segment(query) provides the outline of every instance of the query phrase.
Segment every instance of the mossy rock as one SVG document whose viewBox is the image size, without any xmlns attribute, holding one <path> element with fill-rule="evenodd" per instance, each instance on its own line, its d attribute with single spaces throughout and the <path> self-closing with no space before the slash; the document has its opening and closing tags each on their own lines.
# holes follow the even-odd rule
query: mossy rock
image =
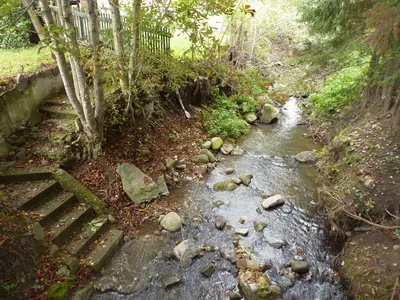
<svg viewBox="0 0 400 300">
<path fill-rule="evenodd" d="M 201 149 L 198 154 L 201 155 L 206 155 L 208 158 L 209 162 L 213 163 L 216 162 L 216 159 L 213 153 L 207 149 Z"/>
<path fill-rule="evenodd" d="M 237 187 L 237 185 L 231 181 L 221 181 L 223 182 L 219 182 L 215 184 L 214 183 L 213 189 L 216 191 L 232 191 L 236 189 Z"/>
</svg>

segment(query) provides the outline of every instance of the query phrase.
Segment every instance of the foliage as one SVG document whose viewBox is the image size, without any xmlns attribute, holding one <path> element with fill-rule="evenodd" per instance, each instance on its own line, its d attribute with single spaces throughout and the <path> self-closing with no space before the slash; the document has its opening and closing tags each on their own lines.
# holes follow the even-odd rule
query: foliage
<svg viewBox="0 0 400 300">
<path fill-rule="evenodd" d="M 314 108 L 316 115 L 328 116 L 333 112 L 345 106 L 358 97 L 366 74 L 366 68 L 354 67 L 344 69 L 337 73 L 330 76 L 326 82 L 321 92 L 313 94 L 309 97 Z"/>
<path fill-rule="evenodd" d="M 29 36 L 30 22 L 28 18 L 24 16 L 16 21 L 15 21 L 21 13 L 21 6 L 18 0 L 6 0 L 0 2 L 0 11 L 2 15 L 0 17 L 0 28 L 7 25 L 7 27 L 0 31 L 0 49 L 16 49 L 28 47 L 30 45 Z"/>
<path fill-rule="evenodd" d="M 203 123 L 204 127 L 209 134 L 215 136 L 219 136 L 223 138 L 232 138 L 236 139 L 240 137 L 240 135 L 246 132 L 248 127 L 247 122 L 240 117 L 238 113 L 239 109 L 237 102 L 233 101 L 225 96 L 219 96 L 212 105 L 205 110 L 203 114 Z M 248 100 L 252 101 L 250 97 L 247 98 L 238 96 L 236 99 L 241 99 L 242 106 L 246 104 Z"/>
</svg>

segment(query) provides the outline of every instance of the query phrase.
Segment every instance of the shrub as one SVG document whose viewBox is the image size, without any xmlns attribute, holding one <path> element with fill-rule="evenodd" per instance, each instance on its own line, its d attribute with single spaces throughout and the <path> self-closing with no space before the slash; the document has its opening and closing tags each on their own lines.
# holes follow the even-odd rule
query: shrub
<svg viewBox="0 0 400 300">
<path fill-rule="evenodd" d="M 236 139 L 240 137 L 240 135 L 246 132 L 248 127 L 247 122 L 240 117 L 237 112 L 239 106 L 233 101 L 224 96 L 219 96 L 213 105 L 206 109 L 203 114 L 203 124 L 205 129 L 210 135 L 219 136 L 223 138 L 232 138 Z"/>
<path fill-rule="evenodd" d="M 310 95 L 310 100 L 313 106 L 316 115 L 328 115 L 336 110 L 345 106 L 358 97 L 366 74 L 366 68 L 357 66 L 344 69 L 333 75 L 327 80 L 321 92 Z"/>
<path fill-rule="evenodd" d="M 27 17 L 24 16 L 15 23 L 15 19 L 20 15 L 21 11 L 15 12 L 11 12 L 21 7 L 20 6 L 19 2 L 15 0 L 4 0 L 0 5 L 0 11 L 3 16 L 0 19 L 0 27 L 7 25 L 11 25 L 0 31 L 0 49 L 15 49 L 28 47 L 30 45 L 29 36 L 30 22 Z"/>
<path fill-rule="evenodd" d="M 235 95 L 230 98 L 232 102 L 236 104 L 237 110 L 240 114 L 245 114 L 250 112 L 254 112 L 259 104 L 253 97 L 242 95 Z"/>
</svg>

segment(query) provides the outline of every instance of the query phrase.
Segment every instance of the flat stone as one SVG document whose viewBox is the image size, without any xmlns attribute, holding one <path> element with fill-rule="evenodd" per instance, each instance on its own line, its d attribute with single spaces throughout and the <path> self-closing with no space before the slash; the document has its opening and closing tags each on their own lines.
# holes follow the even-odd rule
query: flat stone
<svg viewBox="0 0 400 300">
<path fill-rule="evenodd" d="M 307 262 L 303 261 L 292 261 L 291 264 L 291 268 L 292 272 L 301 273 L 305 273 L 309 272 L 309 266 Z"/>
<path fill-rule="evenodd" d="M 235 234 L 238 234 L 243 236 L 247 236 L 249 233 L 249 229 L 245 228 L 236 228 L 235 230 Z"/>
<path fill-rule="evenodd" d="M 215 225 L 218 230 L 223 230 L 226 224 L 226 219 L 223 217 L 221 216 L 217 216 L 219 217 L 216 217 L 215 221 Z"/>
<path fill-rule="evenodd" d="M 259 264 L 252 260 L 248 259 L 238 259 L 236 262 L 236 266 L 241 269 L 246 269 L 255 271 L 259 271 L 261 268 L 260 264 Z"/>
<path fill-rule="evenodd" d="M 264 228 L 268 226 L 266 223 L 258 221 L 253 221 L 253 225 L 256 232 L 260 232 L 264 230 Z"/>
<path fill-rule="evenodd" d="M 225 172 L 228 176 L 229 174 L 233 174 L 235 170 L 233 169 L 235 168 L 227 168 L 225 171 Z"/>
<path fill-rule="evenodd" d="M 214 183 L 213 189 L 216 191 L 232 191 L 236 189 L 237 187 L 238 186 L 234 183 L 230 181 L 221 181 L 223 182 L 219 182 L 215 184 Z"/>
<path fill-rule="evenodd" d="M 176 246 L 173 251 L 176 258 L 181 262 L 184 267 L 188 267 L 191 263 L 193 258 L 199 255 L 199 249 L 193 240 L 190 239 L 186 239 Z"/>
<path fill-rule="evenodd" d="M 36 241 L 43 242 L 45 239 L 45 235 L 43 230 L 41 226 L 37 221 L 33 226 L 33 236 Z"/>
<path fill-rule="evenodd" d="M 210 264 L 201 271 L 201 274 L 208 278 L 210 278 L 212 275 L 216 270 L 216 269 L 215 265 L 211 264 Z"/>
<path fill-rule="evenodd" d="M 222 153 L 226 155 L 230 154 L 234 147 L 231 143 L 224 143 L 221 148 L 222 149 L 220 149 Z"/>
<path fill-rule="evenodd" d="M 262 207 L 265 209 L 269 209 L 274 207 L 286 203 L 281 195 L 275 195 L 270 197 L 269 197 L 265 199 L 262 203 Z"/>
<path fill-rule="evenodd" d="M 316 162 L 316 158 L 313 152 L 314 151 L 305 151 L 298 153 L 295 157 L 295 158 L 298 162 L 305 163 L 312 163 Z"/>
<path fill-rule="evenodd" d="M 198 154 L 201 155 L 206 155 L 208 158 L 208 162 L 212 163 L 216 162 L 216 159 L 213 153 L 210 151 L 206 149 L 201 149 Z"/>
<path fill-rule="evenodd" d="M 120 176 L 122 180 L 123 185 L 123 189 L 128 196 L 130 200 L 131 200 L 138 204 L 149 202 L 162 194 L 167 194 L 168 190 L 165 181 L 162 176 L 155 182 L 138 168 L 134 164 L 125 163 L 118 166 L 117 172 Z"/>
<path fill-rule="evenodd" d="M 179 274 L 175 273 L 171 274 L 168 274 L 162 277 L 162 281 L 164 288 L 168 288 L 169 287 L 177 284 L 181 282 L 182 278 Z"/>
<path fill-rule="evenodd" d="M 204 149 L 210 149 L 212 143 L 210 142 L 212 141 L 207 141 L 203 143 L 201 147 Z"/>
<path fill-rule="evenodd" d="M 287 245 L 287 242 L 283 240 L 277 239 L 278 240 L 273 240 L 268 242 L 270 246 L 276 249 L 282 248 L 283 247 Z"/>
<path fill-rule="evenodd" d="M 222 138 L 218 137 L 215 137 L 211 139 L 211 149 L 215 151 L 220 149 L 222 147 L 223 143 L 223 142 Z"/>
<path fill-rule="evenodd" d="M 239 177 L 239 178 L 244 185 L 248 186 L 250 184 L 253 177 L 254 176 L 250 173 L 242 173 Z"/>
<path fill-rule="evenodd" d="M 161 220 L 160 225 L 166 230 L 170 232 L 173 232 L 178 231 L 181 229 L 182 223 L 180 216 L 175 212 L 170 212 Z"/>
<path fill-rule="evenodd" d="M 198 154 L 200 155 L 195 155 L 191 157 L 191 160 L 196 163 L 206 164 L 209 163 L 209 159 L 207 155 L 203 154 Z"/>
</svg>

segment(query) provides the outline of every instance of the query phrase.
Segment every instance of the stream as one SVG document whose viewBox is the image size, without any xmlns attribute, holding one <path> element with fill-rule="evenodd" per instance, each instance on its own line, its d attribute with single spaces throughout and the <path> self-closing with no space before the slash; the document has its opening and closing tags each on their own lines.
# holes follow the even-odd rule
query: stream
<svg viewBox="0 0 400 300">
<path fill-rule="evenodd" d="M 324 230 L 324 216 L 315 212 L 317 172 L 315 166 L 297 163 L 292 157 L 299 152 L 318 148 L 310 139 L 304 136 L 306 129 L 298 125 L 302 118 L 296 99 L 292 98 L 283 106 L 278 122 L 267 125 L 259 124 L 252 126 L 250 132 L 241 138 L 238 145 L 247 151 L 242 156 L 218 155 L 221 160 L 205 181 L 193 181 L 173 192 L 174 200 L 182 203 L 183 209 L 180 214 L 185 224 L 181 231 L 158 236 L 153 234 L 143 235 L 125 243 L 115 254 L 106 266 L 102 274 L 95 282 L 96 291 L 92 299 L 141 299 L 145 300 L 168 299 L 229 299 L 228 291 L 239 291 L 236 265 L 232 263 L 234 256 L 235 228 L 249 228 L 249 236 L 240 238 L 240 245 L 251 251 L 251 259 L 259 263 L 271 262 L 273 266 L 267 273 L 269 278 L 281 287 L 281 299 L 346 299 L 344 286 L 333 283 L 334 272 L 331 267 L 335 253 Z M 190 266 L 185 268 L 176 260 L 171 257 L 171 252 L 177 242 L 192 238 L 198 246 L 210 246 L 212 251 L 204 251 L 204 256 L 195 258 Z M 241 185 L 233 192 L 215 192 L 211 189 L 215 183 L 239 176 L 242 172 L 250 172 L 254 176 L 249 186 Z M 310 264 L 310 273 L 302 275 L 292 275 L 286 265 L 296 255 L 300 255 Z M 261 204 L 263 200 L 259 195 L 263 193 L 283 195 L 287 201 L 284 205 L 270 211 L 263 210 Z M 164 290 L 161 278 L 167 274 L 176 274 L 182 278 L 181 282 Z M 216 216 L 223 216 L 232 228 L 220 231 L 215 228 L 214 221 Z M 205 277 L 200 272 L 211 263 L 216 266 L 216 270 L 209 279 Z M 269 225 L 262 231 L 257 233 L 253 227 L 253 221 L 261 221 Z M 284 240 L 287 244 L 279 249 L 271 246 L 276 240 Z M 234 168 L 236 173 L 229 175 L 225 174 L 226 168 Z M 213 203 L 220 199 L 225 204 L 216 207 Z M 241 217 L 246 221 L 242 224 L 238 223 Z M 148 231 L 153 232 L 156 227 Z"/>
</svg>

